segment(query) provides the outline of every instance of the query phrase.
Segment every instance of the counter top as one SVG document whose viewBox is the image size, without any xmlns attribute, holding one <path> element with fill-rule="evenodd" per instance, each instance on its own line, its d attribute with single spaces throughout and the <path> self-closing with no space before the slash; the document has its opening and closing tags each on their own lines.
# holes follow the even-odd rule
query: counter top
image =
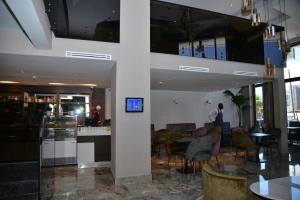
<svg viewBox="0 0 300 200">
<path fill-rule="evenodd" d="M 81 127 L 77 129 L 79 130 L 78 131 L 77 136 L 102 136 L 111 135 L 110 127 Z"/>
</svg>

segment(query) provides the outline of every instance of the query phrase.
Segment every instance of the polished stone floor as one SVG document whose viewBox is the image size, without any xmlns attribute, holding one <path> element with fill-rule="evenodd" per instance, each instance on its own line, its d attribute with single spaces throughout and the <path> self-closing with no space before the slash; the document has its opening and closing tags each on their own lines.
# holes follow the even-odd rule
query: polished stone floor
<svg viewBox="0 0 300 200">
<path fill-rule="evenodd" d="M 191 174 L 185 174 L 178 172 L 175 167 L 174 161 L 171 159 L 171 167 L 168 167 L 164 155 L 160 159 L 155 156 L 152 159 L 152 172 L 153 180 L 151 184 L 137 185 L 131 184 L 115 186 L 109 168 L 91 168 L 79 169 L 75 166 L 48 168 L 43 168 L 41 175 L 41 199 L 62 199 L 67 200 L 74 199 L 79 200 L 114 199 L 128 199 L 145 200 L 150 199 L 154 200 L 165 199 L 175 200 L 179 199 L 190 200 L 199 200 L 203 199 L 202 181 L 201 173 Z M 221 166 L 217 166 L 214 158 L 209 162 L 216 170 L 225 171 L 234 175 L 246 176 L 249 180 L 249 184 L 259 180 L 266 180 L 286 176 L 300 175 L 300 150 L 296 147 L 291 147 L 288 154 L 280 157 L 273 152 L 272 158 L 263 153 L 259 156 L 266 158 L 268 162 L 260 163 L 250 162 L 239 156 L 236 161 L 232 149 L 223 149 L 219 158 Z"/>
</svg>

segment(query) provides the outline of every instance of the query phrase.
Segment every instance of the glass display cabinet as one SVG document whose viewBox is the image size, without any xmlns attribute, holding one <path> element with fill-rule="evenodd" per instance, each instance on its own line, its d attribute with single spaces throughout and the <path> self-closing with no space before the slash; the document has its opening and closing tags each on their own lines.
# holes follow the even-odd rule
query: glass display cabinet
<svg viewBox="0 0 300 200">
<path fill-rule="evenodd" d="M 42 166 L 47 166 L 47 167 L 59 165 L 64 165 L 77 164 L 77 116 L 63 115 L 56 116 L 54 115 L 46 115 L 43 119 L 42 129 L 41 133 L 42 139 L 42 150 L 41 154 L 42 158 Z"/>
</svg>

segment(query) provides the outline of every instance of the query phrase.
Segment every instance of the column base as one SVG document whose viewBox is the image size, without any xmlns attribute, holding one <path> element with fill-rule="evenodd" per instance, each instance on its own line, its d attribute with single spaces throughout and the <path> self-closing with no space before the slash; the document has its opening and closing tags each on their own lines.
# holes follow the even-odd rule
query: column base
<svg viewBox="0 0 300 200">
<path fill-rule="evenodd" d="M 114 179 L 115 183 L 116 186 L 130 184 L 151 184 L 152 182 L 152 176 L 151 174 L 149 175 L 136 176 L 126 177 L 122 177 L 116 178 Z"/>
</svg>

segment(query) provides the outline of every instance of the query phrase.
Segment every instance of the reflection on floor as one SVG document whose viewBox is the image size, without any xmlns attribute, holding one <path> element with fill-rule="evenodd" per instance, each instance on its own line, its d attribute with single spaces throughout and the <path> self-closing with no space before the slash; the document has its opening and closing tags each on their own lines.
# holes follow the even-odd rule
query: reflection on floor
<svg viewBox="0 0 300 200">
<path fill-rule="evenodd" d="M 203 199 L 202 182 L 201 173 L 191 174 L 183 174 L 175 170 L 174 160 L 169 169 L 166 162 L 167 158 L 162 158 L 152 157 L 152 173 L 153 179 L 152 184 L 142 185 L 127 185 L 115 186 L 109 168 L 93 168 L 79 169 L 75 166 L 50 168 L 43 168 L 41 176 L 41 199 L 75 199 L 79 200 L 84 199 L 149 199 L 172 199 L 199 200 Z M 269 160 L 265 163 L 259 163 L 249 162 L 242 158 L 235 160 L 233 151 L 230 149 L 223 149 L 219 158 L 221 165 L 219 169 L 233 170 L 233 174 L 236 172 L 249 178 L 249 184 L 259 180 L 269 179 L 287 176 L 300 175 L 300 148 L 290 148 L 290 154 L 283 156 L 279 160 L 279 156 L 275 154 L 271 158 L 267 156 L 266 159 Z M 213 158 L 209 163 L 217 168 L 216 162 Z M 266 156 L 262 152 L 260 156 Z"/>
</svg>

